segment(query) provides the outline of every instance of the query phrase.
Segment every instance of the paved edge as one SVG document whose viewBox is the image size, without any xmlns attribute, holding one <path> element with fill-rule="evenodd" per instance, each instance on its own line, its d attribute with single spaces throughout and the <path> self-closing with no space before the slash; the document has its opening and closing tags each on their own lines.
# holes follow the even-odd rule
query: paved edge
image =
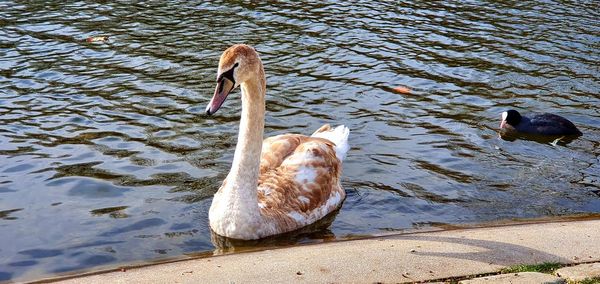
<svg viewBox="0 0 600 284">
<path fill-rule="evenodd" d="M 593 241 L 600 239 L 600 219 L 580 221 L 506 225 L 491 227 L 393 235 L 364 239 L 308 245 L 261 251 L 194 259 L 114 270 L 95 272 L 80 275 L 39 280 L 43 282 L 88 283 L 107 282 L 112 283 L 201 282 L 219 283 L 244 282 L 353 282 L 408 282 L 437 280 L 496 272 L 507 266 L 525 263 L 557 262 L 564 264 L 570 264 L 600 261 L 600 243 Z"/>
<path fill-rule="evenodd" d="M 556 275 L 570 281 L 582 281 L 586 279 L 596 278 L 600 278 L 600 262 L 595 262 L 597 263 L 593 263 L 579 264 L 574 266 L 566 267 L 561 268 L 555 271 Z"/>
<path fill-rule="evenodd" d="M 566 280 L 553 275 L 544 273 L 536 272 L 518 272 L 520 273 L 501 274 L 470 279 L 460 281 L 459 284 L 489 284 L 512 283 L 534 283 L 555 284 L 559 284 L 566 283 Z"/>
</svg>

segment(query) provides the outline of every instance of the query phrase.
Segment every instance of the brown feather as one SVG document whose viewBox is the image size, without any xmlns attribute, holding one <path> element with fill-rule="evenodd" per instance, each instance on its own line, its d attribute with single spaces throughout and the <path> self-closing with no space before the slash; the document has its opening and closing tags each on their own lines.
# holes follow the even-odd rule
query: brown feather
<svg viewBox="0 0 600 284">
<path fill-rule="evenodd" d="M 263 216 L 270 219 L 279 226 L 282 232 L 290 231 L 305 225 L 297 222 L 290 214 L 303 217 L 309 219 L 314 210 L 324 210 L 328 213 L 336 209 L 346 195 L 339 181 L 341 174 L 341 163 L 336 156 L 333 143 L 325 139 L 293 134 L 287 134 L 268 138 L 263 143 L 260 168 L 260 175 L 258 183 L 258 198 Z M 296 180 L 301 169 L 314 171 L 316 177 L 312 180 Z M 339 193 L 340 200 L 339 204 L 332 204 L 331 208 L 324 208 L 331 196 Z"/>
</svg>

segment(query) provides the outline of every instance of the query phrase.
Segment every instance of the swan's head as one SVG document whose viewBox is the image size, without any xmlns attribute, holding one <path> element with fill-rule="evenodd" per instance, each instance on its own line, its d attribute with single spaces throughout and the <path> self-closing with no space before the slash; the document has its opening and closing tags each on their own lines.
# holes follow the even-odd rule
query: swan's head
<svg viewBox="0 0 600 284">
<path fill-rule="evenodd" d="M 224 51 L 220 58 L 217 76 L 217 85 L 213 96 L 206 109 L 206 114 L 211 115 L 215 113 L 221 106 L 229 94 L 236 88 L 248 80 L 262 74 L 262 65 L 257 52 L 253 47 L 243 44 L 237 44 L 230 47 Z"/>
</svg>

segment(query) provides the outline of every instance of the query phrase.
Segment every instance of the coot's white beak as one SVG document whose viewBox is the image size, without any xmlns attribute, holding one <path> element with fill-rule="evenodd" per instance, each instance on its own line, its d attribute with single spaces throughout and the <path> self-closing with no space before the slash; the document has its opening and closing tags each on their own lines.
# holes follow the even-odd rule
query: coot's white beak
<svg viewBox="0 0 600 284">
<path fill-rule="evenodd" d="M 500 129 L 503 129 L 507 122 L 506 121 L 507 116 L 508 114 L 507 112 L 503 112 L 502 114 L 502 118 L 500 126 Z"/>
</svg>

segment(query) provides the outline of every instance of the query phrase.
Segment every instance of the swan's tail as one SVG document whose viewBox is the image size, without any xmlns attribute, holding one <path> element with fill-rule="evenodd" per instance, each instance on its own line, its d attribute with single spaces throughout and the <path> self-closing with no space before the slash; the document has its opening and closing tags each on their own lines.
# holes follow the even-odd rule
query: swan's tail
<svg viewBox="0 0 600 284">
<path fill-rule="evenodd" d="M 314 137 L 323 138 L 328 140 L 332 142 L 336 145 L 335 147 L 336 155 L 340 161 L 343 161 L 350 147 L 348 143 L 349 129 L 343 125 L 340 125 L 332 129 L 329 124 L 325 124 L 316 131 L 310 136 Z"/>
</svg>

